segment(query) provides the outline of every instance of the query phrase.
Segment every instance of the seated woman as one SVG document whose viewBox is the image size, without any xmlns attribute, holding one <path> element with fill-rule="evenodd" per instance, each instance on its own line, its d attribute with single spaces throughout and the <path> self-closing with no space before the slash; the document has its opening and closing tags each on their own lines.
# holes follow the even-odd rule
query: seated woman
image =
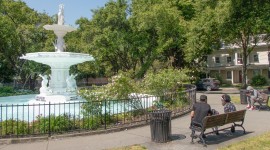
<svg viewBox="0 0 270 150">
<path fill-rule="evenodd" d="M 224 113 L 226 113 L 236 111 L 236 108 L 234 104 L 232 102 L 231 104 L 231 99 L 229 95 L 225 94 L 221 96 L 222 107 L 223 105 L 224 107 Z"/>
</svg>

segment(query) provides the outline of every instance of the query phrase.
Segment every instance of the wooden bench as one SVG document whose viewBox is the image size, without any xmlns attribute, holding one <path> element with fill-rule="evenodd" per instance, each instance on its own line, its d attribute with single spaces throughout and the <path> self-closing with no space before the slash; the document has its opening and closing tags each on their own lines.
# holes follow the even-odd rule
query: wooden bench
<svg viewBox="0 0 270 150">
<path fill-rule="evenodd" d="M 268 104 L 269 98 L 268 94 L 261 92 L 260 91 L 260 96 L 254 101 L 257 102 L 259 105 L 259 109 L 258 107 L 259 111 L 263 108 L 265 107 L 267 110 L 270 110 L 270 108 Z"/>
<path fill-rule="evenodd" d="M 231 128 L 231 132 L 235 132 L 235 127 L 237 126 L 242 128 L 243 130 L 244 135 L 245 133 L 245 129 L 243 126 L 246 110 L 241 110 L 237 111 L 228 113 L 211 116 L 208 116 L 203 119 L 203 121 L 202 125 L 201 125 L 197 123 L 192 124 L 191 129 L 192 131 L 191 136 L 192 140 L 191 143 L 195 143 L 194 142 L 193 140 L 198 137 L 199 137 L 202 142 L 203 146 L 207 146 L 205 142 L 204 136 L 211 133 L 215 133 L 218 134 L 218 130 L 219 131 Z M 213 129 L 219 126 L 222 126 L 227 124 L 231 124 L 232 122 L 232 125 L 233 126 L 220 129 Z M 211 127 L 213 130 L 212 132 L 206 133 L 205 134 L 206 129 L 210 129 Z M 196 132 L 200 132 L 200 134 L 198 136 L 194 133 Z"/>
</svg>

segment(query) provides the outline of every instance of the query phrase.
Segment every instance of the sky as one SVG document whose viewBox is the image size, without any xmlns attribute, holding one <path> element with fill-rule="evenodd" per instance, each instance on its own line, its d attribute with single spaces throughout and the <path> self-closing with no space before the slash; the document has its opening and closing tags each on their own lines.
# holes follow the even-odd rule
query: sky
<svg viewBox="0 0 270 150">
<path fill-rule="evenodd" d="M 31 8 L 41 13 L 45 12 L 50 16 L 52 16 L 58 13 L 59 6 L 60 4 L 64 4 L 64 13 L 65 25 L 70 25 L 74 27 L 76 27 L 75 23 L 79 18 L 84 17 L 90 19 L 92 18 L 92 14 L 91 10 L 103 7 L 110 0 L 21 0 L 23 1 Z"/>
</svg>

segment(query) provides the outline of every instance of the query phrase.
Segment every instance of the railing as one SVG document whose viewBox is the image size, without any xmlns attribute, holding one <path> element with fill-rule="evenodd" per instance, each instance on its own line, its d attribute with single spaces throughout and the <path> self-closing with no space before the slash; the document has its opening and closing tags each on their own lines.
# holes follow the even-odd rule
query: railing
<svg viewBox="0 0 270 150">
<path fill-rule="evenodd" d="M 50 136 L 63 133 L 69 133 L 98 131 L 102 131 L 115 128 L 119 129 L 120 128 L 149 124 L 149 112 L 158 109 L 168 109 L 172 111 L 172 117 L 176 117 L 189 112 L 192 105 L 196 99 L 196 91 L 194 86 L 185 91 L 176 93 L 167 93 L 160 96 L 142 95 L 133 95 L 131 99 L 113 100 L 106 100 L 102 102 L 98 101 L 86 102 L 53 103 L 47 103 L 20 105 L 0 105 L 0 138 L 7 138 L 35 136 L 39 136 L 43 135 Z"/>
</svg>

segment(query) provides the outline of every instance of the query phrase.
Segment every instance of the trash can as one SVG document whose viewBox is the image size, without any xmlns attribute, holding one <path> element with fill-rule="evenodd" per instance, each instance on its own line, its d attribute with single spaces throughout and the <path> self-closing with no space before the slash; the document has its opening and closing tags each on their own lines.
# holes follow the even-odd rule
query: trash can
<svg viewBox="0 0 270 150">
<path fill-rule="evenodd" d="M 247 98 L 246 94 L 247 90 L 243 89 L 241 89 L 240 92 L 240 100 L 241 104 L 247 104 Z"/>
<path fill-rule="evenodd" d="M 152 141 L 160 143 L 163 143 L 168 141 L 171 135 L 171 114 L 172 112 L 168 110 L 155 110 L 150 113 L 150 121 L 151 139 Z"/>
</svg>

